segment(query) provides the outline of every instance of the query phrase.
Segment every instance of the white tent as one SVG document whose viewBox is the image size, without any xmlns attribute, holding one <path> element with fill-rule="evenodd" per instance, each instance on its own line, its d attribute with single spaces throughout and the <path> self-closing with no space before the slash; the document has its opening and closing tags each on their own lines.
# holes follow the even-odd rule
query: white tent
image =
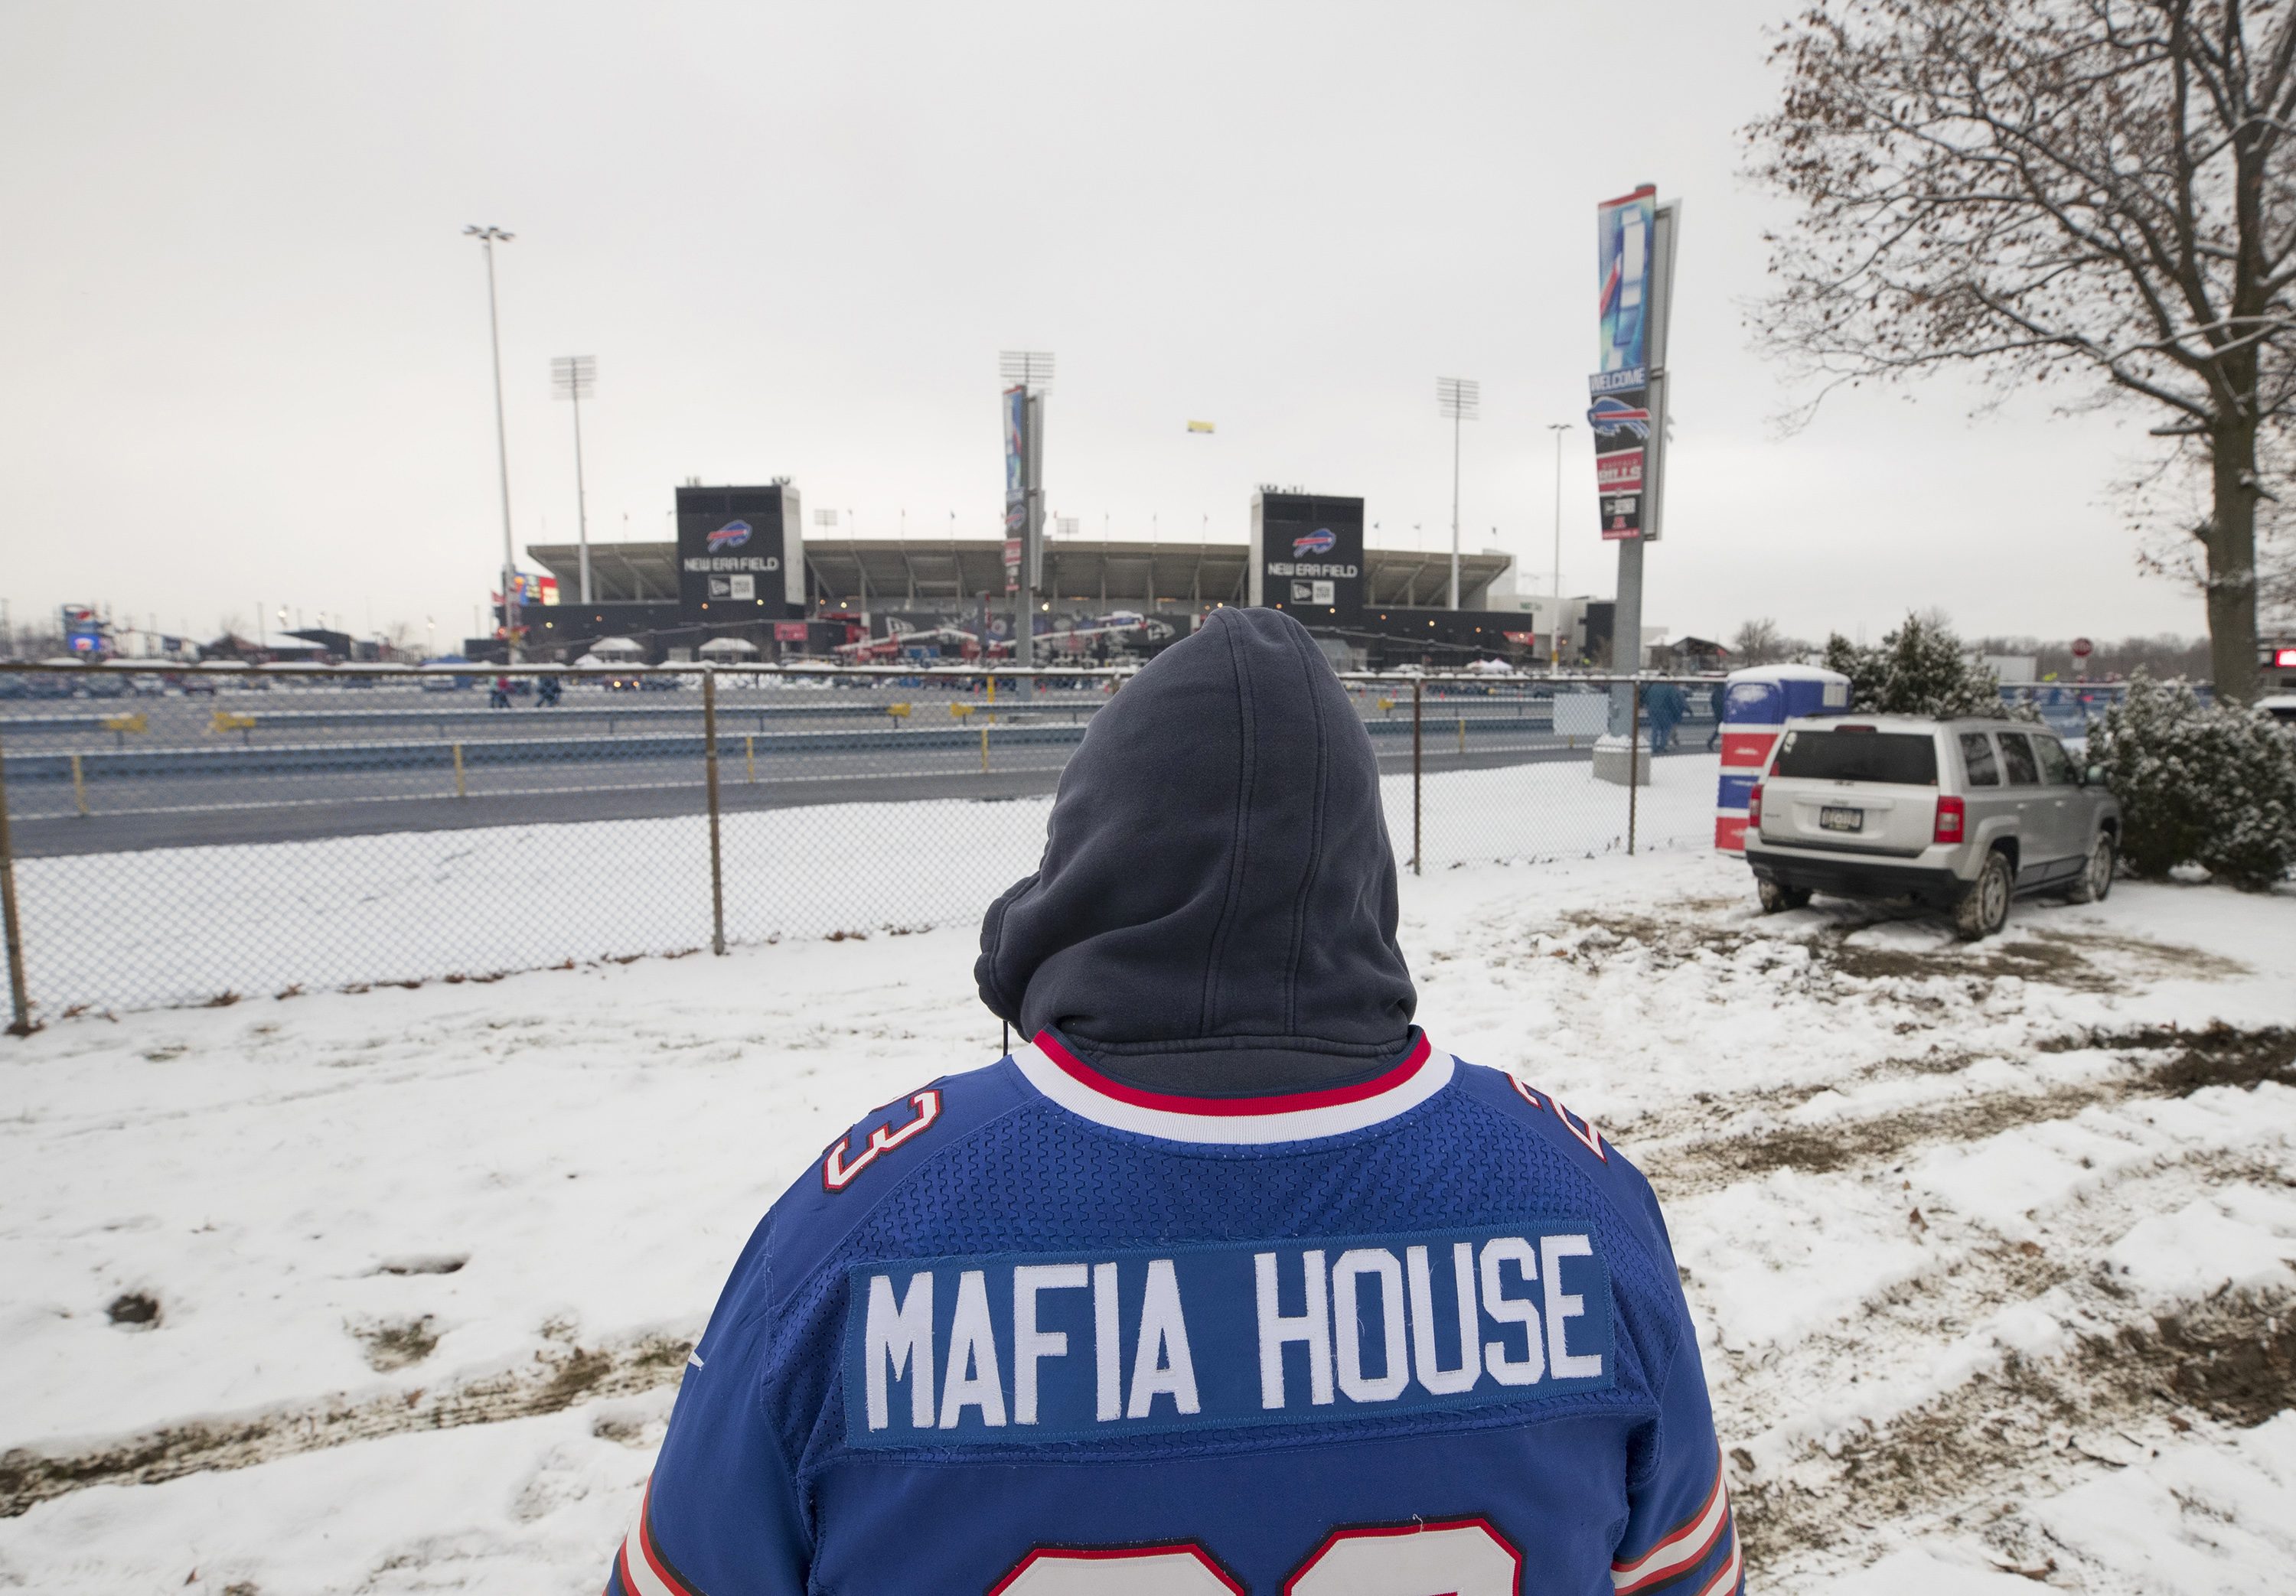
<svg viewBox="0 0 2296 1596">
<path fill-rule="evenodd" d="M 697 651 L 704 657 L 728 657 L 738 658 L 756 655 L 759 651 L 756 644 L 744 639 L 734 637 L 718 637 L 702 643 Z"/>
<path fill-rule="evenodd" d="M 591 652 L 603 661 L 619 662 L 643 658 L 644 651 L 633 641 L 627 638 L 614 637 L 601 640 L 593 645 Z"/>
</svg>

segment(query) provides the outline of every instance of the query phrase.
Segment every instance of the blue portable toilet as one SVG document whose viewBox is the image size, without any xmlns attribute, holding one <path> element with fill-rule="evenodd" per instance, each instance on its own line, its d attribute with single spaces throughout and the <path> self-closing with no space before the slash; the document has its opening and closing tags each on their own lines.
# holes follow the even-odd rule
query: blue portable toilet
<svg viewBox="0 0 2296 1596">
<path fill-rule="evenodd" d="M 1787 718 L 1849 711 L 1850 680 L 1840 673 L 1821 667 L 1798 665 L 1751 667 L 1728 675 L 1721 733 L 1715 847 L 1721 851 L 1742 855 L 1751 790 L 1766 767 Z"/>
</svg>

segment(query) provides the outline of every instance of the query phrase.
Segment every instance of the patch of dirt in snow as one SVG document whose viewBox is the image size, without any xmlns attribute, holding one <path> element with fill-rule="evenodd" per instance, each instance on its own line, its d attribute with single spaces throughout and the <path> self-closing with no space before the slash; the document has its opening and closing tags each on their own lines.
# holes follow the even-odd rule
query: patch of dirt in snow
<svg viewBox="0 0 2296 1596">
<path fill-rule="evenodd" d="M 1937 929 L 1934 946 L 1920 945 L 1935 918 L 1915 912 L 1861 918 L 1841 915 L 1814 929 L 1745 917 L 1736 900 L 1684 898 L 1664 915 L 1610 910 L 1570 911 L 1557 917 L 1576 934 L 1565 937 L 1564 954 L 1599 965 L 1614 952 L 1636 951 L 1660 970 L 1707 954 L 1730 960 L 1759 944 L 1785 942 L 1807 945 L 1816 966 L 1847 981 L 1842 994 L 1861 991 L 1866 984 L 1946 979 L 1988 981 L 2011 978 L 2086 992 L 2125 993 L 2134 979 L 2168 978 L 2224 979 L 2249 973 L 2246 966 L 2220 954 L 2184 945 L 2103 933 L 2020 927 L 2013 935 L 1964 945 Z M 1868 933 L 1901 929 L 1910 940 L 1874 940 Z"/>
<path fill-rule="evenodd" d="M 2013 939 L 1991 939 L 1971 947 L 1956 945 L 1952 952 L 1864 945 L 1840 933 L 1821 936 L 1816 945 L 1823 959 L 1847 976 L 1865 979 L 1954 977 L 2013 977 L 2083 991 L 2109 992 L 2125 990 L 2133 976 L 2222 978 L 2246 973 L 2244 965 L 2200 949 L 2094 932 L 2073 933 L 2038 928 Z"/>
<path fill-rule="evenodd" d="M 2038 1051 L 2063 1052 L 2079 1048 L 2133 1052 L 2175 1049 L 2175 1055 L 2121 1077 L 2025 1093 L 1997 1093 L 1810 1126 L 1789 1125 L 1710 1136 L 1669 1146 L 1647 1172 L 1663 1199 L 1705 1190 L 1783 1168 L 1816 1174 L 1895 1158 L 1915 1148 L 1942 1142 L 1972 1142 L 2005 1130 L 2069 1117 L 2086 1108 L 2146 1097 L 2183 1098 L 2209 1086 L 2249 1087 L 2268 1079 L 2296 1086 L 2296 1031 L 2278 1027 L 2249 1031 L 2218 1024 L 2202 1031 L 2149 1030 L 2120 1035 L 2098 1034 L 2044 1043 Z M 1862 1073 L 1868 1077 L 1893 1073 L 1953 1074 L 1971 1060 L 1931 1058 L 1893 1061 Z M 1779 1093 L 1734 1094 L 1734 1102 L 1759 1110 L 1792 1109 L 1816 1093 L 1814 1088 Z M 1636 1121 L 1637 1147 L 1659 1142 L 1689 1117 L 1680 1113 Z"/>
<path fill-rule="evenodd" d="M 155 1483 L 202 1470 L 242 1469 L 291 1455 L 411 1431 L 455 1428 L 559 1412 L 581 1401 L 632 1395 L 679 1381 L 693 1341 L 663 1335 L 588 1348 L 574 1343 L 553 1324 L 533 1364 L 436 1389 L 395 1391 L 358 1400 L 338 1398 L 237 1418 L 170 1425 L 69 1454 L 17 1449 L 0 1455 L 0 1518 L 18 1516 L 40 1502 L 94 1485 Z M 429 1334 L 422 1326 L 381 1327 L 368 1348 L 377 1368 L 397 1368 L 427 1355 L 428 1348 L 402 1357 Z M 386 1355 L 380 1331 L 385 1328 L 400 1332 Z"/>
<path fill-rule="evenodd" d="M 1796 1554 L 1842 1549 L 1846 1528 L 1915 1530 L 1930 1526 L 1985 1534 L 2012 1562 L 2031 1554 L 2012 1519 L 2022 1498 L 2051 1495 L 2100 1469 L 2120 1469 L 2197 1427 L 2249 1428 L 2296 1404 L 2296 1298 L 2229 1293 L 2216 1300 L 2081 1339 L 2070 1356 L 2045 1360 L 2014 1353 L 1942 1399 L 1876 1427 L 1868 1421 L 1807 1463 L 1763 1478 L 1742 1447 L 1734 1456 L 1734 1504 L 1751 1574 L 1761 1574 Z"/>
<path fill-rule="evenodd" d="M 2116 1280 L 2103 1254 L 2140 1220 L 2213 1195 L 2296 1189 L 2296 1176 L 2272 1156 L 2195 1149 L 2180 1158 L 2154 1156 L 2052 1215 L 2042 1241 L 2004 1240 L 1976 1225 L 1939 1240 L 1934 1265 L 1871 1293 L 1841 1320 L 1784 1346 L 1718 1355 L 1732 1378 L 1717 1386 L 1718 1428 L 1734 1439 L 1732 1487 L 1751 1571 L 1776 1580 L 1856 1567 L 1881 1546 L 1936 1532 L 1974 1535 L 2010 1565 L 2040 1563 L 2049 1551 L 2021 1511 L 2102 1472 L 2131 1464 L 2184 1435 L 2222 1438 L 2296 1405 L 2296 1291 L 2220 1287 L 2199 1299 L 2139 1302 Z M 2062 1328 L 2033 1338 L 2035 1321 Z"/>
<path fill-rule="evenodd" d="M 432 1316 L 425 1314 L 419 1318 L 358 1322 L 347 1326 L 350 1334 L 363 1344 L 369 1366 L 380 1372 L 387 1372 L 422 1362 L 436 1349 L 439 1338 Z"/>
</svg>

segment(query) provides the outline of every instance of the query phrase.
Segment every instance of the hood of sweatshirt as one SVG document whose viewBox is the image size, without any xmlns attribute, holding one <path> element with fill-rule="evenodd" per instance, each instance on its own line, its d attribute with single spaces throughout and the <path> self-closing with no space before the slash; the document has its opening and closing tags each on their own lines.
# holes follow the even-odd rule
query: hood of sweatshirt
<svg viewBox="0 0 2296 1596">
<path fill-rule="evenodd" d="M 985 1004 L 1029 1038 L 1048 1027 L 1115 1077 L 1154 1089 L 1204 1096 L 1242 1096 L 1322 1088 L 1377 1075 L 1409 1044 L 1416 996 L 1397 940 L 1397 879 L 1370 741 L 1343 688 L 1304 627 L 1276 610 L 1223 608 L 1144 668 L 1096 714 L 1059 783 L 1040 867 L 995 901 L 984 919 L 976 978 Z"/>
</svg>

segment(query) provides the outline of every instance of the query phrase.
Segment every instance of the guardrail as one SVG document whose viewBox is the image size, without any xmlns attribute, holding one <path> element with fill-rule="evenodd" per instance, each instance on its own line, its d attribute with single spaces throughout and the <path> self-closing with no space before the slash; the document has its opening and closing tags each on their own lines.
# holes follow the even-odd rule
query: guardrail
<svg viewBox="0 0 2296 1596">
<path fill-rule="evenodd" d="M 690 734 L 632 734 L 587 739 L 504 737 L 462 741 L 292 743 L 27 752 L 4 755 L 7 782 L 95 782 L 132 778 L 269 775 L 386 769 L 420 770 L 567 763 L 578 758 L 619 761 L 701 758 L 706 749 L 700 732 Z M 969 749 L 984 741 L 995 748 L 1080 743 L 1087 726 L 1079 723 L 1017 721 L 973 716 L 980 724 L 748 733 L 719 731 L 718 757 L 779 761 L 797 753 Z M 1461 741 L 1550 727 L 1553 716 L 1447 714 L 1421 722 L 1439 738 L 1455 729 Z M 1365 730 L 1376 740 L 1412 735 L 1415 723 L 1408 717 L 1365 719 Z"/>
<path fill-rule="evenodd" d="M 228 708 L 219 708 L 216 713 L 254 721 L 251 729 L 268 731 L 379 728 L 401 725 L 511 729 L 535 720 L 604 722 L 611 735 L 620 725 L 700 719 L 705 712 L 701 704 L 594 704 L 523 705 L 512 708 L 407 707 L 403 708 L 283 709 L 246 706 L 235 697 Z M 756 721 L 760 731 L 771 721 L 882 717 L 887 713 L 884 704 L 849 699 L 845 702 L 780 704 L 719 703 L 719 720 Z M 145 725 L 121 726 L 119 723 L 144 717 L 114 711 L 67 715 L 10 715 L 0 709 L 0 732 L 56 734 L 140 733 Z M 1106 700 L 1098 697 L 1077 702 L 1035 700 L 1037 712 L 1084 716 L 1095 712 Z"/>
</svg>

